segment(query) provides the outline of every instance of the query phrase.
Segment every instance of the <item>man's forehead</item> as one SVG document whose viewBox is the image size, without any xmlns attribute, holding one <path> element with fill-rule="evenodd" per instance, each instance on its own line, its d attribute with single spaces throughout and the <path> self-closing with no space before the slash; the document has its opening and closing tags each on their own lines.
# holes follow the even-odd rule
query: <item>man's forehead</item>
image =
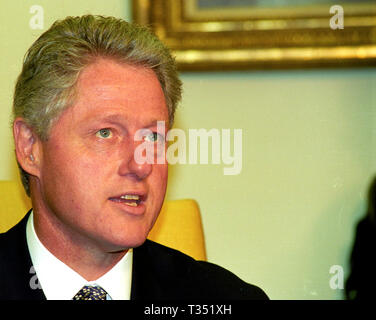
<svg viewBox="0 0 376 320">
<path fill-rule="evenodd" d="M 132 80 L 133 83 L 137 83 L 142 85 L 146 78 L 154 82 L 157 81 L 160 86 L 160 84 L 154 71 L 148 68 L 141 66 L 128 64 L 119 62 L 112 59 L 102 58 L 98 58 L 97 60 L 86 67 L 81 71 L 78 80 L 78 85 L 91 85 L 95 84 L 99 82 L 105 84 L 109 82 L 119 81 L 120 82 Z"/>
<path fill-rule="evenodd" d="M 75 98 L 71 106 L 65 110 L 61 116 L 68 118 L 72 125 L 76 121 L 102 120 L 110 119 L 117 120 L 124 119 L 128 121 L 136 121 L 140 125 L 144 125 L 153 121 L 164 121 L 168 122 L 168 111 L 163 91 L 157 77 L 153 71 L 147 68 L 117 63 L 111 60 L 102 59 L 85 68 L 80 75 L 75 90 Z M 139 112 L 142 110 L 146 112 Z"/>
<path fill-rule="evenodd" d="M 105 100 L 118 99 L 126 99 L 127 101 L 141 99 L 148 100 L 145 102 L 158 102 L 164 94 L 160 83 L 154 71 L 144 67 L 120 63 L 107 59 L 101 59 L 85 68 L 79 76 L 76 88 L 76 99 L 86 99 L 90 100 L 97 99 Z"/>
</svg>

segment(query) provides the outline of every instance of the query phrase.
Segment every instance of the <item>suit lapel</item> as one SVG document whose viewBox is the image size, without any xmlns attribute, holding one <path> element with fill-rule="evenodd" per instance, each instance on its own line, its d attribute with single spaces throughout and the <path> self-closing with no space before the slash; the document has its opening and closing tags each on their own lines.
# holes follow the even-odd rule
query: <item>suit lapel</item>
<svg viewBox="0 0 376 320">
<path fill-rule="evenodd" d="M 154 270 L 157 268 L 153 262 L 153 256 L 155 253 L 151 245 L 151 241 L 147 239 L 143 245 L 133 250 L 132 280 L 131 293 L 131 300 L 143 300 L 159 298 L 163 296 L 163 284 L 158 279 L 157 275 L 159 274 L 158 270 Z"/>
<path fill-rule="evenodd" d="M 6 299 L 29 300 L 44 300 L 46 299 L 43 292 L 38 285 L 38 281 L 34 270 L 33 269 L 30 255 L 28 250 L 26 238 L 26 224 L 31 211 L 29 211 L 23 219 L 14 227 L 5 234 L 3 236 L 6 243 L 4 246 L 5 253 L 7 257 L 7 261 L 3 261 L 4 265 L 4 268 L 8 270 L 7 274 L 0 275 L 5 278 L 1 279 L 5 284 L 7 290 L 4 293 Z"/>
<path fill-rule="evenodd" d="M 2 287 L 0 291 L 0 298 L 8 300 L 47 300 L 38 283 L 37 277 L 33 268 L 31 258 L 28 250 L 26 236 L 26 225 L 30 212 L 14 227 L 2 235 L 2 248 L 4 255 L 6 261 L 0 261 L 0 270 L 1 268 L 0 281 Z M 168 286 L 169 279 L 159 279 L 160 272 L 163 264 L 159 263 L 154 256 L 159 256 L 158 251 L 150 240 L 146 240 L 142 246 L 134 249 L 133 256 L 131 294 L 131 300 L 138 300 L 153 299 L 163 297 Z"/>
</svg>

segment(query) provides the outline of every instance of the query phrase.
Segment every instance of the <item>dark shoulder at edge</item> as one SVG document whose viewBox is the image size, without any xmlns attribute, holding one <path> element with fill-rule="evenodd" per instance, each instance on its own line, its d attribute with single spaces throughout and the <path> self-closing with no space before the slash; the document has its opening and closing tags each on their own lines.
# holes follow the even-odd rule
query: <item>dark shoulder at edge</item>
<svg viewBox="0 0 376 320">
<path fill-rule="evenodd" d="M 149 251 L 150 254 L 154 255 L 153 251 L 158 251 L 155 254 L 159 255 L 158 263 L 165 264 L 165 270 L 171 272 L 171 266 L 180 266 L 172 271 L 186 281 L 187 283 L 193 281 L 198 282 L 209 291 L 220 297 L 236 299 L 268 300 L 269 298 L 263 290 L 255 285 L 247 283 L 228 270 L 222 267 L 210 262 L 196 260 L 189 256 L 177 250 L 165 246 L 150 240 L 147 240 L 144 245 L 139 247 Z"/>
</svg>

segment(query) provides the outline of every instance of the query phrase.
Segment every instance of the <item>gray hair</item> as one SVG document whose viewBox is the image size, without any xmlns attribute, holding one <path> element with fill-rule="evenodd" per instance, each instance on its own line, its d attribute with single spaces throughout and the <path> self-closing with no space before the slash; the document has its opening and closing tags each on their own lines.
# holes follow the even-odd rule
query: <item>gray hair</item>
<svg viewBox="0 0 376 320">
<path fill-rule="evenodd" d="M 173 123 L 175 110 L 181 98 L 181 84 L 174 59 L 166 47 L 147 27 L 131 24 L 123 20 L 112 17 L 86 15 L 79 17 L 69 17 L 57 21 L 32 44 L 25 57 L 22 70 L 15 87 L 13 106 L 13 119 L 21 116 L 42 140 L 46 140 L 53 123 L 65 109 L 73 104 L 75 96 L 75 85 L 81 71 L 100 57 L 107 57 L 123 63 L 140 66 L 153 70 L 158 78 L 164 93 L 169 116 L 169 126 Z M 20 166 L 21 180 L 27 193 L 30 197 L 29 176 Z"/>
</svg>

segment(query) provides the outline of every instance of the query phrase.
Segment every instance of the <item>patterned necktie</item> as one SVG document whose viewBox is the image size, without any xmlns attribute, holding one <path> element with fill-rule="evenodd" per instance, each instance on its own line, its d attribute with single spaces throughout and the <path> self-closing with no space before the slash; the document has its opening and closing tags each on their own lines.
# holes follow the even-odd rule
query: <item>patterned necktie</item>
<svg viewBox="0 0 376 320">
<path fill-rule="evenodd" d="M 99 286 L 84 286 L 73 298 L 73 300 L 106 300 L 106 298 L 107 292 Z"/>
</svg>

